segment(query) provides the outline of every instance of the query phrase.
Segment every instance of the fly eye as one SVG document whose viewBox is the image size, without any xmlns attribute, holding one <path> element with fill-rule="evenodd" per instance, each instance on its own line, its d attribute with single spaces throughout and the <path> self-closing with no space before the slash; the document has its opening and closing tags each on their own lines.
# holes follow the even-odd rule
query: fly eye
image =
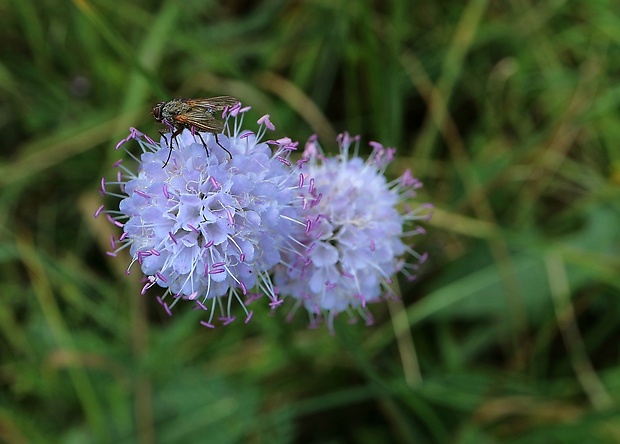
<svg viewBox="0 0 620 444">
<path fill-rule="evenodd" d="M 156 120 L 160 120 L 161 118 L 161 111 L 162 107 L 164 104 L 164 102 L 161 102 L 154 107 L 152 113 L 154 117 Z"/>
</svg>

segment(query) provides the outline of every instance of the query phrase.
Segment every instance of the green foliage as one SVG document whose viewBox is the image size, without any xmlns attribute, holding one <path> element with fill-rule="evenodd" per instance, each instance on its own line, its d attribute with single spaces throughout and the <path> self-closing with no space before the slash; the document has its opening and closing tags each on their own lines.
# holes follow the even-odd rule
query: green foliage
<svg viewBox="0 0 620 444">
<path fill-rule="evenodd" d="M 0 6 L 0 128 L 4 147 L 0 156 L 0 440 L 11 443 L 151 442 L 470 443 L 611 443 L 620 441 L 620 370 L 617 340 L 620 322 L 620 7 L 611 1 L 415 1 L 277 0 L 234 2 L 173 1 L 13 0 Z M 148 113 L 155 102 L 175 97 L 232 95 L 253 106 L 255 117 L 269 112 L 280 136 L 301 140 L 317 132 L 324 147 L 342 130 L 398 147 L 398 161 L 389 173 L 398 174 L 409 166 L 425 184 L 420 201 L 434 202 L 437 210 L 417 248 L 431 253 L 416 282 L 401 284 L 402 301 L 372 306 L 378 321 L 373 327 L 336 322 L 336 334 L 305 328 L 303 314 L 286 324 L 286 305 L 270 317 L 267 309 L 258 311 L 249 325 L 238 323 L 211 331 L 201 328 L 194 313 L 181 307 L 170 319 L 149 294 L 141 296 L 137 273 L 125 276 L 126 258 L 110 259 L 105 253 L 112 228 L 91 216 L 102 200 L 96 191 L 100 176 L 110 176 L 115 144 L 132 125 L 154 136 L 158 128 Z"/>
</svg>

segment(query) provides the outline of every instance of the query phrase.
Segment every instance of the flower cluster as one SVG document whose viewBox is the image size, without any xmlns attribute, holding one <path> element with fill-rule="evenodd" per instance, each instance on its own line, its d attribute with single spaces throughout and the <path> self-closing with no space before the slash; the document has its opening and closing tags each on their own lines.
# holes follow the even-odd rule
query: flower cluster
<svg viewBox="0 0 620 444">
<path fill-rule="evenodd" d="M 172 140 L 174 148 L 169 150 L 169 135 L 157 143 L 135 129 L 121 144 L 131 139 L 137 140 L 143 152 L 139 160 L 140 170 L 136 176 L 119 161 L 114 165 L 120 169 L 116 183 L 102 181 L 102 191 L 112 184 L 119 185 L 124 194 L 118 211 L 108 211 L 108 216 L 113 223 L 123 227 L 124 233 L 118 240 L 112 240 L 113 255 L 128 247 L 133 260 L 128 269 L 137 262 L 146 277 L 143 293 L 155 284 L 167 290 L 159 300 L 168 312 L 181 298 L 195 301 L 197 307 L 206 310 L 211 306 L 209 319 L 202 324 L 212 328 L 216 302 L 220 303 L 220 319 L 225 325 L 235 320 L 230 310 L 232 300 L 250 296 L 249 289 L 255 288 L 270 298 L 272 306 L 281 304 L 267 273 L 281 261 L 280 254 L 290 248 L 294 240 L 287 235 L 297 223 L 303 226 L 302 205 L 298 195 L 303 186 L 287 158 L 296 145 L 289 139 L 261 142 L 266 130 L 274 128 L 267 116 L 261 118 L 259 133 L 241 132 L 241 120 L 244 110 L 239 105 L 227 112 L 236 122 L 229 135 L 219 135 L 217 143 L 213 134 L 202 133 L 206 146 L 188 129 Z M 253 313 L 246 310 L 246 323 Z M 223 147 L 233 155 L 230 159 Z M 274 153 L 269 145 L 275 145 Z"/>
<path fill-rule="evenodd" d="M 394 150 L 372 141 L 373 154 L 365 161 L 358 156 L 359 138 L 351 138 L 346 132 L 338 137 L 340 155 L 327 158 L 313 136 L 306 144 L 304 154 L 308 174 L 312 177 L 306 200 L 310 203 L 305 214 L 309 221 L 305 234 L 296 236 L 302 243 L 303 249 L 286 268 L 278 267 L 275 280 L 280 290 L 298 300 L 296 308 L 303 304 L 311 315 L 311 325 L 325 318 L 331 327 L 335 315 L 341 312 L 349 312 L 354 320 L 357 312 L 369 324 L 373 319 L 365 304 L 390 294 L 391 277 L 400 270 L 412 280 L 417 265 L 405 263 L 402 258 L 406 252 L 422 264 L 426 259 L 426 254 L 421 255 L 403 242 L 402 238 L 424 233 L 422 227 L 415 227 L 412 231 L 404 232 L 403 228 L 407 222 L 428 218 L 427 204 L 411 210 L 404 202 L 415 196 L 415 190 L 423 185 L 407 171 L 398 179 L 388 183 L 384 175 L 385 168 L 393 160 Z"/>
<path fill-rule="evenodd" d="M 130 140 L 136 140 L 141 148 L 136 175 L 120 161 L 113 164 L 118 170 L 116 181 L 101 180 L 101 192 L 121 199 L 118 210 L 97 209 L 95 217 L 105 211 L 107 219 L 124 230 L 120 237 L 111 239 L 112 250 L 108 254 L 114 256 L 127 248 L 132 258 L 126 273 L 137 263 L 145 277 L 144 294 L 149 287 L 158 286 L 166 290 L 158 299 L 168 313 L 179 300 L 191 300 L 197 309 L 208 311 L 208 318 L 200 323 L 212 329 L 215 318 L 226 325 L 235 319 L 230 306 L 235 299 L 243 307 L 246 323 L 252 316 L 246 305 L 265 294 L 272 308 L 281 304 L 284 296 L 296 299 L 295 309 L 303 305 L 311 315 L 312 324 L 326 318 L 331 328 L 334 315 L 344 311 L 361 313 L 367 323 L 372 318 L 365 306 L 388 292 L 391 276 L 399 270 L 410 276 L 416 266 L 403 262 L 406 253 L 422 261 L 426 258 L 405 245 L 402 238 L 422 232 L 421 227 L 407 233 L 402 230 L 406 222 L 426 217 L 419 213 L 425 206 L 413 210 L 403 205 L 421 184 L 407 172 L 394 182 L 387 182 L 384 175 L 385 166 L 392 160 L 393 151 L 373 142 L 374 152 L 366 162 L 357 156 L 357 141 L 346 134 L 339 136 L 341 154 L 333 158 L 325 157 L 313 136 L 307 143 L 302 158 L 295 164 L 288 159 L 298 146 L 289 139 L 264 140 L 267 131 L 275 129 L 268 116 L 259 119 L 257 133 L 242 129 L 244 113 L 249 109 L 238 104 L 223 113 L 225 129 L 223 134 L 197 133 L 186 129 L 171 140 L 172 134 L 163 135 L 159 143 L 132 128 L 129 136 L 118 144 L 117 149 Z M 108 190 L 112 184 L 120 187 L 121 193 Z M 354 141 L 356 153 L 349 153 Z"/>
</svg>

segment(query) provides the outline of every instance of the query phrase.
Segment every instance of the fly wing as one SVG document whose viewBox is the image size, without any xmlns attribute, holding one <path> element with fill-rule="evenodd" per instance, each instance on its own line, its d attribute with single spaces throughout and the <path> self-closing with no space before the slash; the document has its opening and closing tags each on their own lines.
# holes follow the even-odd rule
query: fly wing
<svg viewBox="0 0 620 444">
<path fill-rule="evenodd" d="M 223 111 L 226 107 L 230 108 L 234 106 L 241 101 L 233 97 L 229 96 L 216 96 L 218 97 L 207 98 L 189 99 L 185 99 L 184 102 L 191 108 L 199 108 L 204 112 L 213 113 L 219 111 Z"/>
<path fill-rule="evenodd" d="M 176 125 L 182 126 L 190 129 L 193 127 L 200 131 L 214 133 L 221 133 L 224 128 L 224 123 L 213 116 L 210 112 L 206 112 L 197 108 L 193 108 L 187 112 L 173 117 L 173 120 Z"/>
</svg>

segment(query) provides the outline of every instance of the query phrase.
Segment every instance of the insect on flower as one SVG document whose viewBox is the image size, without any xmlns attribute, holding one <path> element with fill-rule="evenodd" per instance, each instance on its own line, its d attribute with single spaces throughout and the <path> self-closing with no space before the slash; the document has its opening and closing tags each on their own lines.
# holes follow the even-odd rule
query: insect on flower
<svg viewBox="0 0 620 444">
<path fill-rule="evenodd" d="M 198 131 L 208 132 L 214 134 L 216 143 L 232 157 L 230 151 L 220 144 L 218 140 L 218 134 L 222 132 L 224 128 L 224 122 L 218 119 L 214 114 L 217 112 L 221 112 L 236 105 L 240 100 L 230 96 L 216 96 L 218 97 L 206 98 L 186 99 L 180 98 L 158 103 L 153 109 L 152 113 L 156 121 L 167 125 L 170 129 L 172 133 L 169 143 L 170 152 L 164 166 L 168 164 L 172 150 L 172 140 L 176 138 L 184 129 L 189 129 L 193 134 L 197 134 L 206 150 L 208 156 L 208 150 L 204 140 Z M 165 131 L 159 131 L 163 135 Z"/>
</svg>

